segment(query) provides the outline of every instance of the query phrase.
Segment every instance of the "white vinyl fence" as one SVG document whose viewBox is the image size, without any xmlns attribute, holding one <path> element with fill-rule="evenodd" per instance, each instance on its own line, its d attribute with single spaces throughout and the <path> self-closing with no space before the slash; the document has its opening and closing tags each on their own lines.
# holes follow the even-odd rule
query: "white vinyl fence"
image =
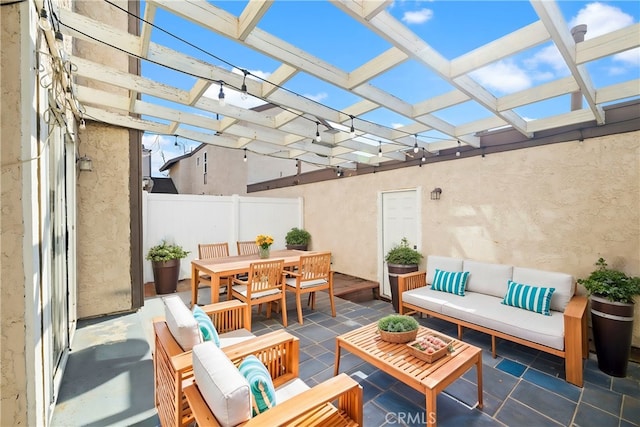
<svg viewBox="0 0 640 427">
<path fill-rule="evenodd" d="M 197 244 L 202 243 L 228 242 L 230 255 L 236 255 L 236 241 L 253 240 L 259 234 L 268 234 L 274 238 L 273 250 L 285 249 L 285 235 L 293 227 L 303 228 L 303 198 L 279 198 L 231 196 L 152 194 L 143 191 L 143 253 L 145 257 L 150 247 L 158 244 L 163 240 L 173 244 L 179 244 L 191 254 L 181 261 L 180 279 L 191 277 L 191 260 L 197 258 Z M 144 260 L 144 283 L 153 282 L 151 262 Z"/>
</svg>

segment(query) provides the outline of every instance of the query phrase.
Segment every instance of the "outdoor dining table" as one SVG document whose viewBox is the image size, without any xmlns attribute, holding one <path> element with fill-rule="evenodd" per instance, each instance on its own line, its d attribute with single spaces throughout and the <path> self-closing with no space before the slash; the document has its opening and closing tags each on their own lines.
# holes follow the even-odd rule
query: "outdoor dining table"
<svg viewBox="0 0 640 427">
<path fill-rule="evenodd" d="M 258 254 L 233 256 L 211 259 L 196 259 L 191 262 L 191 306 L 197 305 L 198 291 L 198 285 L 200 273 L 210 275 L 211 279 L 211 303 L 215 303 L 219 301 L 220 278 L 246 273 L 248 273 L 252 262 L 261 261 Z M 274 250 L 270 252 L 269 259 L 283 259 L 285 267 L 295 266 L 299 263 L 301 255 L 306 255 L 316 253 L 312 251 L 288 250 Z"/>
</svg>

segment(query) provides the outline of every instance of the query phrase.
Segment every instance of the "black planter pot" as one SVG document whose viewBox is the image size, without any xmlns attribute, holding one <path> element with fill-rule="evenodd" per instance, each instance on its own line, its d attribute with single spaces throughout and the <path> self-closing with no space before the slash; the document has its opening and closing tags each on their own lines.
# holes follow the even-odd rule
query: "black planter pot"
<svg viewBox="0 0 640 427">
<path fill-rule="evenodd" d="M 634 304 L 612 302 L 601 296 L 591 295 L 591 314 L 593 333 L 599 369 L 609 375 L 616 377 L 626 377 L 628 363 L 630 356 L 633 328 Z"/>
<path fill-rule="evenodd" d="M 418 265 L 416 264 L 407 265 L 401 264 L 394 264 L 388 263 L 388 274 L 392 298 L 392 304 L 394 309 L 396 313 L 399 312 L 398 289 L 398 275 L 418 271 Z"/>
<path fill-rule="evenodd" d="M 306 244 L 287 244 L 286 247 L 289 250 L 298 250 L 307 251 L 308 245 Z"/>
<path fill-rule="evenodd" d="M 180 268 L 180 258 L 167 261 L 153 261 L 152 264 L 156 294 L 167 294 L 176 292 Z"/>
</svg>

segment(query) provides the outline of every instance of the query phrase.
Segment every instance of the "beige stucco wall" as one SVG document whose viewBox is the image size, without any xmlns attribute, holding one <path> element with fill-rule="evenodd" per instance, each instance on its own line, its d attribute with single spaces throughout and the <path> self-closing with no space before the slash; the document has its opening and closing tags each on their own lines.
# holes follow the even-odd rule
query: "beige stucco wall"
<svg viewBox="0 0 640 427">
<path fill-rule="evenodd" d="M 77 256 L 78 274 L 78 317 L 82 318 L 128 310 L 132 308 L 131 291 L 131 220 L 129 179 L 130 175 L 129 132 L 123 129 L 94 122 L 88 116 L 86 131 L 80 131 L 79 155 L 87 155 L 92 159 L 93 171 L 79 173 L 77 188 L 78 252 Z M 74 46 L 74 54 L 119 70 L 128 71 L 128 57 L 120 51 L 76 39 Z M 123 18 L 123 12 L 103 2 L 79 1 L 74 4 L 75 10 L 92 18 L 127 31 L 127 20 Z M 129 91 L 111 86 L 91 83 L 93 87 L 127 96 Z M 127 1 L 114 2 L 126 10 Z"/>
<path fill-rule="evenodd" d="M 1 235 L 0 288 L 0 378 L 1 392 L 0 425 L 28 426 L 26 378 L 27 363 L 25 349 L 26 345 L 24 258 L 18 255 L 23 253 L 24 232 L 22 199 L 23 171 L 22 165 L 16 164 L 16 160 L 21 158 L 22 130 L 20 126 L 6 126 L 7 123 L 21 124 L 21 97 L 22 83 L 29 84 L 28 78 L 25 82 L 20 78 L 21 62 L 15 58 L 20 58 L 21 40 L 20 30 L 23 25 L 24 15 L 18 13 L 19 9 L 25 11 L 23 6 L 3 6 L 0 15 L 0 39 L 1 43 L 0 60 L 1 107 L 0 112 L 0 157 L 2 166 L 0 188 L 0 218 L 2 229 Z"/>
<path fill-rule="evenodd" d="M 78 235 L 77 267 L 78 271 L 78 317 L 81 318 L 127 310 L 131 309 L 131 254 L 129 190 L 128 130 L 90 122 L 84 132 L 80 132 L 80 153 L 92 159 L 93 170 L 89 172 L 80 172 L 77 181 L 78 201 L 77 205 Z"/>
<path fill-rule="evenodd" d="M 578 278 L 587 276 L 599 257 L 604 257 L 610 265 L 633 275 L 640 275 L 640 132 L 551 145 L 431 164 L 366 175 L 273 190 L 259 193 L 271 196 L 304 197 L 305 227 L 312 233 L 312 249 L 330 249 L 334 255 L 334 270 L 372 280 L 378 280 L 378 192 L 418 187 L 422 188 L 422 252 L 426 255 L 432 254 L 461 257 L 569 273 Z M 633 345 L 640 346 L 640 311 L 636 304 Z M 432 201 L 428 195 L 435 186 L 443 189 L 441 201 Z"/>
</svg>

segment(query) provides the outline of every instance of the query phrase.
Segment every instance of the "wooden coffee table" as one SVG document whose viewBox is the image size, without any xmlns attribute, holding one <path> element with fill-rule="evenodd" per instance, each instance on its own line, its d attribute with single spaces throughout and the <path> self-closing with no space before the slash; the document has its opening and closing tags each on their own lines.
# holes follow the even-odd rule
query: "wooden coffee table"
<svg viewBox="0 0 640 427">
<path fill-rule="evenodd" d="M 436 395 L 474 366 L 477 365 L 478 408 L 482 408 L 483 404 L 482 383 L 482 366 L 481 349 L 461 341 L 454 340 L 453 345 L 454 351 L 433 363 L 429 363 L 415 357 L 410 354 L 406 344 L 389 343 L 381 340 L 377 330 L 377 323 L 373 323 L 341 335 L 336 338 L 336 349 L 334 375 L 339 374 L 340 352 L 344 349 L 415 389 L 425 394 L 426 401 L 425 408 L 427 412 L 426 420 L 427 426 L 436 426 Z M 421 326 L 416 337 L 420 338 L 429 332 L 440 333 Z"/>
</svg>

